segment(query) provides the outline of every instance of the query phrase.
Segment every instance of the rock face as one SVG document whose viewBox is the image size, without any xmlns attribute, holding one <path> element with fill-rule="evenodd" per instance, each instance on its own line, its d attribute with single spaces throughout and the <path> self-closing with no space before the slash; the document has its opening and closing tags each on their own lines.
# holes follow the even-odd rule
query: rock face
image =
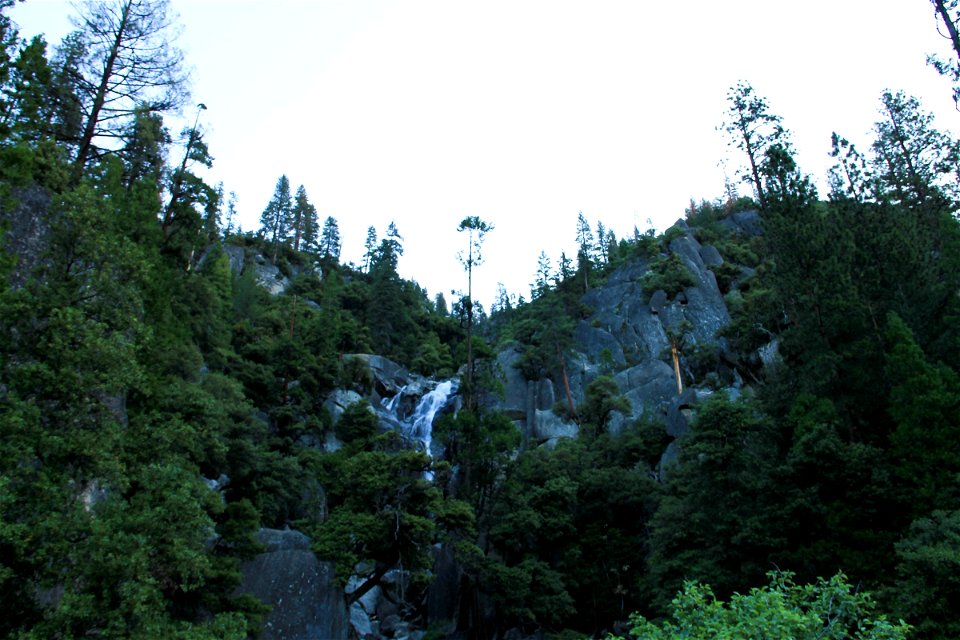
<svg viewBox="0 0 960 640">
<path fill-rule="evenodd" d="M 722 220 L 720 224 L 733 232 L 744 236 L 751 237 L 762 235 L 763 231 L 762 221 L 758 211 L 754 210 L 747 210 L 734 213 Z"/>
<path fill-rule="evenodd" d="M 275 296 L 285 292 L 292 282 L 277 266 L 271 263 L 264 255 L 241 246 L 229 244 L 224 244 L 222 248 L 227 257 L 232 273 L 238 276 L 249 270 L 253 271 L 257 283 L 272 295 Z M 197 265 L 201 267 L 210 254 L 211 248 L 208 248 L 198 260 Z M 290 266 L 294 276 L 301 272 L 298 267 Z"/>
<path fill-rule="evenodd" d="M 711 267 L 723 265 L 723 258 L 714 246 L 701 246 L 683 221 L 679 221 L 673 228 L 681 232 L 669 243 L 669 252 L 677 256 L 693 277 L 695 283 L 671 298 L 664 290 L 645 293 L 642 280 L 650 267 L 650 260 L 637 258 L 611 273 L 604 284 L 591 290 L 581 298 L 581 303 L 594 311 L 590 316 L 580 321 L 575 331 L 573 348 L 565 362 L 575 405 L 583 403 L 586 386 L 599 375 L 611 375 L 632 406 L 629 415 L 614 414 L 610 422 L 611 432 L 617 432 L 625 422 L 644 416 L 659 419 L 674 437 L 685 431 L 696 398 L 689 395 L 678 398 L 675 374 L 672 365 L 670 335 L 681 335 L 685 349 L 711 345 L 722 351 L 723 343 L 715 334 L 731 320 Z M 497 363 L 503 375 L 505 390 L 502 398 L 487 398 L 487 404 L 513 418 L 527 438 L 534 443 L 553 443 L 558 438 L 576 436 L 577 426 L 552 413 L 554 402 L 566 398 L 561 380 L 527 381 L 515 366 L 521 356 L 520 347 L 510 346 L 499 353 Z M 760 221 L 755 212 L 743 212 L 732 219 L 738 233 L 751 234 L 760 232 Z M 685 360 L 681 357 L 681 371 L 689 376 Z"/>
<path fill-rule="evenodd" d="M 264 260 L 253 265 L 256 274 L 257 282 L 263 287 L 272 295 L 276 296 L 285 291 L 290 286 L 290 280 L 282 274 L 277 266 L 270 264 Z"/>
<path fill-rule="evenodd" d="M 261 529 L 256 538 L 267 549 L 242 566 L 243 579 L 238 592 L 252 594 L 263 602 L 273 607 L 264 624 L 261 640 L 346 640 L 348 636 L 349 619 L 341 590 L 331 584 L 332 570 L 328 564 L 320 562 L 310 549 L 309 538 L 294 530 Z"/>
<path fill-rule="evenodd" d="M 0 210 L 0 223 L 6 223 L 7 230 L 1 246 L 8 252 L 17 256 L 17 261 L 10 276 L 10 283 L 13 288 L 21 287 L 30 276 L 42 263 L 42 257 L 49 244 L 51 230 L 47 214 L 51 200 L 49 192 L 42 187 L 35 185 L 22 189 L 15 189 L 12 194 L 15 204 L 11 210 Z"/>
</svg>

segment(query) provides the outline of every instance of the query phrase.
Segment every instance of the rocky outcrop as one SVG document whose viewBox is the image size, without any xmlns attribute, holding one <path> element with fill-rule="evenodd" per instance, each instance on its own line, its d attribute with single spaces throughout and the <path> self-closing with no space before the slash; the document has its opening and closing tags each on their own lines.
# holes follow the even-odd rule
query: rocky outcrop
<svg viewBox="0 0 960 640">
<path fill-rule="evenodd" d="M 345 640 L 348 636 L 349 619 L 342 592 L 332 584 L 332 570 L 329 564 L 320 562 L 310 549 L 309 539 L 301 533 L 291 530 L 261 529 L 257 535 L 258 541 L 265 546 L 264 551 L 242 565 L 242 583 L 237 591 L 252 595 L 273 608 L 264 623 L 261 640 Z"/>
<path fill-rule="evenodd" d="M 349 406 L 363 400 L 363 396 L 353 390 L 335 389 L 327 398 L 323 404 L 323 406 L 331 416 L 333 424 L 336 425 L 340 417 Z"/>
<path fill-rule="evenodd" d="M 661 420 L 671 436 L 677 437 L 686 431 L 692 414 L 695 395 L 686 394 L 678 399 L 677 386 L 671 358 L 671 334 L 688 350 L 706 346 L 725 353 L 725 342 L 717 337 L 717 332 L 731 320 L 712 268 L 722 265 L 724 259 L 715 247 L 701 245 L 682 220 L 674 226 L 668 251 L 678 257 L 693 279 L 693 284 L 673 296 L 662 290 L 645 292 L 643 279 L 652 264 L 649 260 L 637 258 L 611 273 L 604 284 L 589 291 L 581 299 L 581 304 L 593 311 L 575 328 L 573 349 L 567 355 L 567 375 L 575 405 L 583 402 L 587 385 L 599 375 L 612 375 L 631 406 L 629 415 L 614 414 L 608 428 L 616 434 L 625 423 L 643 416 Z M 505 390 L 502 397 L 489 399 L 487 404 L 513 418 L 531 442 L 550 443 L 561 437 L 574 437 L 578 431 L 576 425 L 559 417 L 552 411 L 554 403 L 565 398 L 565 390 L 559 380 L 527 381 L 515 366 L 521 359 L 521 348 L 512 344 L 499 353 L 497 363 L 502 372 Z M 759 228 L 759 217 L 748 211 L 733 218 L 739 233 L 756 233 Z M 685 382 L 689 383 L 689 369 L 681 355 L 681 371 L 688 374 Z"/>
<path fill-rule="evenodd" d="M 10 201 L 14 203 L 10 210 L 0 209 L 0 227 L 6 226 L 6 232 L 0 243 L 4 250 L 16 256 L 17 260 L 10 274 L 10 284 L 14 289 L 22 286 L 41 265 L 50 241 L 51 229 L 48 213 L 51 201 L 50 193 L 44 188 L 36 185 L 25 188 L 14 189 Z"/>
<path fill-rule="evenodd" d="M 748 237 L 759 236 L 763 234 L 763 227 L 760 215 L 757 210 L 747 210 L 733 213 L 722 220 L 719 223 L 728 230 L 734 233 Z"/>
<path fill-rule="evenodd" d="M 252 267 L 255 271 L 257 282 L 273 296 L 283 293 L 290 286 L 290 279 L 283 275 L 277 266 L 269 263 L 262 256 L 258 256 L 259 259 Z"/>
<path fill-rule="evenodd" d="M 621 391 L 631 403 L 631 417 L 638 417 L 643 415 L 656 416 L 665 414 L 667 405 L 676 394 L 676 385 L 674 372 L 670 365 L 660 360 L 648 359 L 642 363 L 621 372 L 614 377 Z"/>
<path fill-rule="evenodd" d="M 348 354 L 343 359 L 359 360 L 369 371 L 373 380 L 373 391 L 374 397 L 370 399 L 373 404 L 377 404 L 381 400 L 392 397 L 399 393 L 413 381 L 413 376 L 402 366 L 382 356 L 367 354 Z"/>
</svg>

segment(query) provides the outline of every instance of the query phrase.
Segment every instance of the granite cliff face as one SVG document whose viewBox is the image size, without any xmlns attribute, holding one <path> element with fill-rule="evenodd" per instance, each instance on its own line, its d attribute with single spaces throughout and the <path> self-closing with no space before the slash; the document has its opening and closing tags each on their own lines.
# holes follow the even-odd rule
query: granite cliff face
<svg viewBox="0 0 960 640">
<path fill-rule="evenodd" d="M 711 354 L 719 364 L 728 346 L 718 332 L 731 318 L 713 270 L 725 262 L 716 247 L 701 244 L 681 220 L 667 234 L 673 237 L 668 246 L 668 254 L 678 257 L 694 283 L 671 296 L 664 290 L 645 291 L 644 277 L 650 270 L 652 261 L 637 257 L 612 273 L 602 285 L 592 289 L 579 300 L 591 312 L 576 325 L 573 347 L 565 357 L 574 404 L 583 403 L 586 386 L 600 375 L 611 375 L 631 406 L 630 414 L 615 414 L 608 428 L 615 433 L 628 421 L 644 417 L 662 422 L 667 434 L 677 438 L 686 431 L 690 410 L 701 398 L 727 386 L 735 394 L 741 383 L 734 372 L 719 365 L 709 381 L 699 379 L 694 360 L 697 354 Z M 497 362 L 506 382 L 503 398 L 489 398 L 491 407 L 509 414 L 531 443 L 551 443 L 558 438 L 576 436 L 578 426 L 553 412 L 554 403 L 566 394 L 561 381 L 552 379 L 527 380 L 515 365 L 520 361 L 522 346 L 512 344 L 499 352 Z M 731 231 L 751 235 L 758 232 L 756 216 L 746 213 Z M 682 345 L 679 356 L 680 373 L 685 392 L 679 392 L 671 354 L 671 336 Z M 673 456 L 668 448 L 664 460 Z"/>
</svg>

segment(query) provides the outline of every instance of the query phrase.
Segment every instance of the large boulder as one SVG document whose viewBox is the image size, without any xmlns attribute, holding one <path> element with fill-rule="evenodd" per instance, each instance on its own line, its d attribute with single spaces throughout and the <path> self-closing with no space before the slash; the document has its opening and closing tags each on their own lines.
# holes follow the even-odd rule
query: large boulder
<svg viewBox="0 0 960 640">
<path fill-rule="evenodd" d="M 328 412 L 333 420 L 334 426 L 338 422 L 340 417 L 349 406 L 363 400 L 363 397 L 358 393 L 352 390 L 336 389 L 328 396 L 323 405 Z"/>
<path fill-rule="evenodd" d="M 763 226 L 761 217 L 757 210 L 748 210 L 734 213 L 724 219 L 719 223 L 729 230 L 735 233 L 748 237 L 753 237 L 763 235 Z"/>
<path fill-rule="evenodd" d="M 535 419 L 531 427 L 531 438 L 537 442 L 544 442 L 561 438 L 572 438 L 577 436 L 579 429 L 577 425 L 571 421 L 563 419 L 552 412 L 548 410 L 535 410 Z"/>
<path fill-rule="evenodd" d="M 236 276 L 241 275 L 245 267 L 246 255 L 246 251 L 244 247 L 228 244 L 223 245 L 223 250 L 228 259 L 231 271 Z"/>
<path fill-rule="evenodd" d="M 593 289 L 583 296 L 580 302 L 593 310 L 593 315 L 585 321 L 587 326 L 595 331 L 589 331 L 581 325 L 576 336 L 576 349 L 586 354 L 595 362 L 599 362 L 603 349 L 609 349 L 617 368 L 649 358 L 657 358 L 668 345 L 666 335 L 655 311 L 651 309 L 650 299 L 644 291 L 641 281 L 649 266 L 645 260 L 635 260 L 614 271 L 603 286 Z M 613 348 L 607 337 L 611 337 L 617 344 L 617 348 Z"/>
<path fill-rule="evenodd" d="M 382 399 L 392 398 L 402 391 L 412 380 L 411 374 L 402 366 L 383 356 L 368 354 L 350 354 L 345 356 L 345 359 L 359 360 L 367 367 L 373 379 L 374 385 L 374 396 L 373 400 L 375 404 Z"/>
<path fill-rule="evenodd" d="M 281 294 L 289 287 L 290 281 L 280 270 L 277 266 L 265 261 L 260 263 L 259 261 L 253 265 L 254 266 L 257 282 L 273 296 Z"/>
<path fill-rule="evenodd" d="M 261 529 L 257 535 L 258 541 L 265 546 L 264 551 L 242 565 L 242 582 L 237 592 L 251 594 L 272 608 L 265 621 L 260 640 L 347 640 L 349 628 L 349 619 L 342 591 L 332 584 L 333 569 L 329 564 L 321 562 L 310 549 L 310 540 L 302 533 L 292 530 Z"/>
<path fill-rule="evenodd" d="M 582 319 L 578 325 L 575 332 L 574 339 L 579 348 L 591 361 L 616 366 L 624 366 L 626 362 L 622 346 L 612 333 L 601 326 L 598 320 L 595 325 Z"/>
<path fill-rule="evenodd" d="M 487 394 L 483 400 L 484 404 L 492 409 L 503 413 L 514 420 L 526 420 L 528 413 L 528 386 L 526 378 L 516 365 L 520 362 L 521 354 L 519 345 L 512 344 L 501 350 L 496 356 L 496 369 L 500 376 L 503 383 L 503 394 Z"/>
<path fill-rule="evenodd" d="M 668 364 L 659 360 L 648 360 L 644 362 L 619 373 L 614 378 L 622 392 L 631 403 L 631 417 L 638 418 L 645 414 L 649 416 L 663 416 L 671 400 L 677 393 L 674 371 Z"/>
</svg>

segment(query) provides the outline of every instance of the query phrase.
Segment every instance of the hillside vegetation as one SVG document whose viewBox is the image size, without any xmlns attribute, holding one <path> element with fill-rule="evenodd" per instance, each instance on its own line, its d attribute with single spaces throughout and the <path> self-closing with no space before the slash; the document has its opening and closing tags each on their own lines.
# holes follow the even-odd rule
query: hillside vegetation
<svg viewBox="0 0 960 640">
<path fill-rule="evenodd" d="M 636 230 L 622 238 L 581 214 L 575 230 L 578 255 L 551 260 L 545 250 L 526 296 L 502 291 L 487 311 L 468 294 L 449 303 L 396 273 L 405 246 L 397 224 L 367 233 L 363 264 L 343 264 L 337 220 L 321 220 L 307 193 L 281 176 L 255 231 L 239 232 L 232 198 L 198 174 L 213 161 L 196 124 L 175 142 L 163 119 L 186 101 L 181 59 L 165 35 L 165 2 L 127 1 L 85 6 L 106 30 L 81 30 L 54 48 L 18 33 L 0 0 L 0 598 L 0 636 L 15 638 L 269 638 L 269 608 L 244 585 L 243 567 L 266 551 L 264 531 L 292 529 L 308 535 L 311 551 L 328 566 L 340 616 L 376 592 L 390 603 L 393 626 L 378 618 L 380 637 L 697 637 L 902 638 L 937 638 L 960 637 L 960 145 L 910 96 L 887 91 L 865 152 L 835 133 L 829 192 L 821 195 L 796 163 L 788 128 L 748 83 L 730 88 L 725 128 L 745 159 L 744 183 L 753 195 L 739 198 L 735 185 L 714 202 L 690 203 L 685 219 L 663 233 Z M 458 378 L 459 392 L 433 424 L 433 450 L 414 448 L 383 420 L 386 402 L 404 391 L 384 382 L 389 366 L 403 382 Z M 465 280 L 481 265 L 482 239 L 495 225 L 468 217 L 463 223 Z"/>
</svg>

